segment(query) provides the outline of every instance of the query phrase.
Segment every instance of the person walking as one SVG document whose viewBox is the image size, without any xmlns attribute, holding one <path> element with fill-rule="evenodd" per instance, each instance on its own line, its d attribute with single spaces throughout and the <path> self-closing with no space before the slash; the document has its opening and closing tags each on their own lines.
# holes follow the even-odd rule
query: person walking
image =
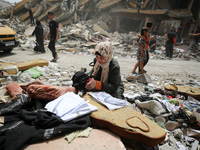
<svg viewBox="0 0 200 150">
<path fill-rule="evenodd" d="M 183 26 L 182 28 L 183 24 L 180 24 L 180 25 L 177 30 L 177 40 L 180 44 L 181 40 L 181 35 L 183 30 Z M 172 32 L 172 31 L 171 30 L 171 32 Z"/>
<path fill-rule="evenodd" d="M 166 40 L 167 40 L 166 43 L 166 57 L 169 57 L 171 59 L 173 55 L 173 48 L 174 42 L 175 34 L 172 29 L 171 29 L 169 33 L 165 34 Z"/>
<path fill-rule="evenodd" d="M 141 35 L 138 41 L 139 45 L 139 48 L 137 50 L 137 58 L 138 62 L 136 63 L 132 72 L 134 75 L 135 73 L 135 72 L 138 66 L 140 67 L 140 71 L 143 75 L 144 71 L 143 68 L 144 62 L 146 58 L 147 55 L 145 55 L 146 51 L 146 46 L 147 38 L 149 33 L 147 32 L 149 32 L 149 28 L 145 27 L 143 27 L 141 31 Z"/>
<path fill-rule="evenodd" d="M 44 42 L 44 37 L 43 28 L 40 21 L 37 20 L 36 22 L 36 26 L 31 36 L 34 36 L 35 34 L 36 38 L 36 43 L 37 41 L 35 48 L 34 46 L 34 51 L 38 52 L 45 53 Z"/>
<path fill-rule="evenodd" d="M 59 26 L 58 22 L 55 21 L 54 18 L 53 12 L 48 12 L 48 16 L 50 20 L 49 25 L 50 30 L 46 37 L 45 36 L 45 41 L 48 37 L 49 35 L 50 37 L 50 41 L 48 47 L 51 51 L 53 56 L 53 60 L 52 58 L 51 62 L 57 62 L 57 61 L 59 58 L 56 52 L 55 45 L 56 42 L 57 44 L 59 31 Z"/>
<path fill-rule="evenodd" d="M 67 0 L 67 5 L 70 12 L 71 4 L 71 0 Z"/>
<path fill-rule="evenodd" d="M 145 56 L 146 54 L 145 59 L 143 65 L 143 69 L 144 73 L 148 72 L 145 70 L 144 71 L 144 66 L 148 63 L 149 59 L 149 55 L 148 46 L 150 39 L 149 31 L 150 33 L 150 31 L 153 27 L 153 23 L 149 21 L 149 22 L 146 23 L 146 27 L 149 29 L 148 34 L 148 36 L 146 38 L 146 51 Z M 141 70 L 139 65 L 139 73 L 141 73 Z"/>
<path fill-rule="evenodd" d="M 29 11 L 28 9 L 29 13 L 30 22 L 31 26 L 34 26 L 35 24 L 32 11 L 32 7 L 30 6 L 29 5 Z"/>
</svg>

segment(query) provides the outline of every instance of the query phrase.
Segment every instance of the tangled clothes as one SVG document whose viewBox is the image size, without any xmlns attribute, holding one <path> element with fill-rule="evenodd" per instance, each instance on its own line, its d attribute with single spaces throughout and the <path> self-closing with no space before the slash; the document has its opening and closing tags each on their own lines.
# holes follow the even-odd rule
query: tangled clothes
<svg viewBox="0 0 200 150">
<path fill-rule="evenodd" d="M 87 128 L 90 124 L 90 120 L 89 115 L 86 115 L 81 117 L 65 123 L 58 117 L 54 114 L 46 111 L 44 108 L 46 102 L 42 101 L 38 101 L 30 100 L 28 96 L 24 95 L 19 99 L 11 102 L 12 103 L 4 104 L 0 104 L 0 115 L 4 117 L 4 126 L 0 127 L 0 149 L 9 150 L 16 150 L 21 149 L 24 145 L 28 144 L 42 141 L 47 139 L 52 138 L 70 133 L 79 130 Z"/>
</svg>

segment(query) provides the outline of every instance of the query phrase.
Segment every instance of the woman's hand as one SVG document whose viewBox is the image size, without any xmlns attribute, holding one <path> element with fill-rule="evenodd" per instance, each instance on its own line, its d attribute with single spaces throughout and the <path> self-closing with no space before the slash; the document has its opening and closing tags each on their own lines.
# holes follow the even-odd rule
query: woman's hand
<svg viewBox="0 0 200 150">
<path fill-rule="evenodd" d="M 86 89 L 91 90 L 95 89 L 96 88 L 96 84 L 97 84 L 96 80 L 93 79 L 87 83 L 85 87 Z"/>
</svg>

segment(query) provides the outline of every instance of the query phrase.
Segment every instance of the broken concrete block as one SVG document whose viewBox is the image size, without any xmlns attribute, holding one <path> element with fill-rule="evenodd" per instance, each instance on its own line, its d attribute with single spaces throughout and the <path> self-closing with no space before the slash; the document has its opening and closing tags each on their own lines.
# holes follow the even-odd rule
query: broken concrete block
<svg viewBox="0 0 200 150">
<path fill-rule="evenodd" d="M 69 50 L 67 51 L 72 52 L 76 53 L 76 49 L 72 48 L 67 49 Z"/>
<path fill-rule="evenodd" d="M 115 31 L 113 35 L 119 38 L 121 38 L 121 36 L 116 30 L 116 33 Z"/>
<path fill-rule="evenodd" d="M 91 36 L 89 36 L 89 31 L 87 30 L 85 30 L 83 34 L 86 40 L 89 41 Z"/>
<path fill-rule="evenodd" d="M 44 19 L 46 17 L 47 19 L 48 16 L 47 15 L 49 11 L 54 12 L 58 9 L 59 9 L 60 4 L 59 6 L 59 4 L 56 4 L 54 5 L 49 8 L 44 12 L 43 12 L 41 16 L 38 17 L 38 19 L 39 21 Z"/>
<path fill-rule="evenodd" d="M 64 38 L 59 38 L 60 43 L 61 42 L 68 41 L 68 37 L 62 37 Z"/>
<path fill-rule="evenodd" d="M 65 46 L 61 45 L 57 45 L 55 46 L 56 50 L 65 50 L 67 48 Z"/>
<path fill-rule="evenodd" d="M 154 53 L 157 54 L 162 54 L 162 51 L 160 50 L 155 50 Z"/>
<path fill-rule="evenodd" d="M 69 41 L 64 44 L 68 47 L 73 47 L 71 48 L 78 46 L 76 45 L 80 45 L 80 42 L 78 41 Z"/>
<path fill-rule="evenodd" d="M 76 26 L 77 27 L 81 29 L 86 29 L 87 27 L 86 26 L 79 23 L 77 23 Z"/>
<path fill-rule="evenodd" d="M 36 18 L 41 14 L 43 10 L 43 6 L 39 6 L 39 8 L 33 13 L 33 17 Z"/>
<path fill-rule="evenodd" d="M 111 6 L 121 1 L 122 0 L 113 0 L 108 2 L 107 2 L 100 5 L 99 8 L 100 10 L 107 7 Z"/>
<path fill-rule="evenodd" d="M 113 46 L 119 46 L 121 44 L 118 42 L 111 42 Z"/>
<path fill-rule="evenodd" d="M 100 27 L 96 24 L 94 24 L 93 29 L 94 31 L 99 32 L 102 34 L 107 36 L 112 40 L 116 42 L 117 40 L 113 37 L 107 32 Z"/>
<path fill-rule="evenodd" d="M 73 81 L 64 81 L 66 82 L 62 82 L 62 86 L 71 86 L 73 83 Z"/>
<path fill-rule="evenodd" d="M 98 23 L 99 26 L 106 31 L 110 30 L 109 29 L 109 28 L 106 23 L 101 21 L 102 22 Z"/>
<path fill-rule="evenodd" d="M 25 30 L 24 34 L 28 36 L 29 35 L 31 35 L 35 28 L 34 26 L 32 27 L 30 27 L 26 29 Z"/>
<path fill-rule="evenodd" d="M 11 65 L 13 66 L 6 66 L 2 69 L 7 73 L 10 74 L 17 74 L 18 72 L 19 71 L 17 66 L 15 65 Z"/>
<path fill-rule="evenodd" d="M 125 79 L 129 82 L 135 82 L 137 78 L 136 76 L 132 75 L 130 76 L 129 76 Z"/>
<path fill-rule="evenodd" d="M 25 6 L 26 3 L 30 3 L 32 1 L 30 0 L 24 0 L 18 3 L 14 6 L 13 10 L 12 9 L 12 8 L 7 11 L 7 15 L 8 15 L 12 14 L 12 10 L 13 12 L 13 14 L 17 14 L 18 13 L 25 9 L 27 9 Z"/>
<path fill-rule="evenodd" d="M 73 29 L 69 31 L 71 32 L 69 33 L 72 33 L 76 35 L 80 35 L 81 29 Z"/>
<path fill-rule="evenodd" d="M 80 0 L 81 4 L 82 5 L 86 4 L 89 0 Z"/>
<path fill-rule="evenodd" d="M 146 84 L 150 82 L 151 82 L 150 76 L 146 73 L 142 74 L 137 76 L 137 81 L 140 83 Z"/>
</svg>

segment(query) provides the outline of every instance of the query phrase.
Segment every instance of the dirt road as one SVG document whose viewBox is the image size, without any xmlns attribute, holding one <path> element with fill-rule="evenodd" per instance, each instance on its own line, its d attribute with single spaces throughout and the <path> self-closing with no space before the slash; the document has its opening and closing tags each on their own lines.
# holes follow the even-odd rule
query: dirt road
<svg viewBox="0 0 200 150">
<path fill-rule="evenodd" d="M 176 76 L 178 78 L 183 79 L 188 76 L 192 75 L 197 77 L 200 78 L 200 62 L 194 61 L 195 60 L 188 61 L 177 58 L 173 58 L 172 60 L 158 60 L 152 59 L 150 58 L 149 62 L 145 68 L 148 72 L 149 75 L 153 75 L 162 76 L 171 75 L 169 76 L 174 77 Z M 65 68 L 73 67 L 77 69 L 81 69 L 81 67 L 86 67 L 89 71 L 91 68 L 88 64 L 92 61 L 94 57 L 93 55 L 79 54 L 70 54 L 58 53 L 58 54 L 60 58 L 57 63 L 60 67 Z M 11 54 L 8 54 L 0 52 L 0 60 L 3 60 L 15 62 L 19 62 L 26 61 L 34 59 L 40 59 L 51 60 L 52 58 L 51 52 L 48 49 L 47 52 L 43 54 L 36 54 L 32 51 L 23 51 L 19 48 L 15 48 L 12 52 Z M 136 62 L 136 58 L 116 57 L 115 57 L 118 61 L 120 65 L 121 69 L 121 74 L 130 74 Z"/>
</svg>

